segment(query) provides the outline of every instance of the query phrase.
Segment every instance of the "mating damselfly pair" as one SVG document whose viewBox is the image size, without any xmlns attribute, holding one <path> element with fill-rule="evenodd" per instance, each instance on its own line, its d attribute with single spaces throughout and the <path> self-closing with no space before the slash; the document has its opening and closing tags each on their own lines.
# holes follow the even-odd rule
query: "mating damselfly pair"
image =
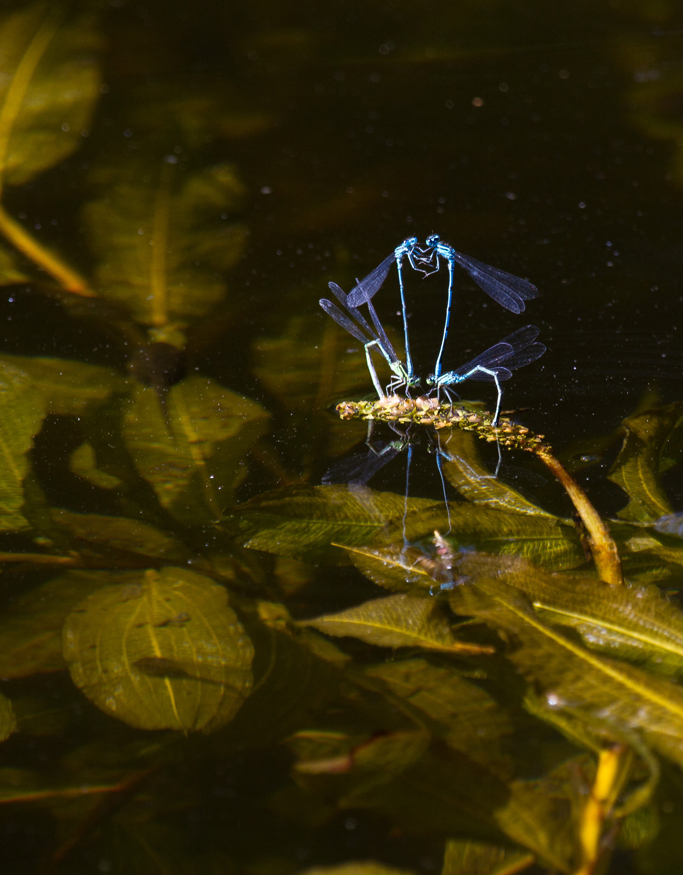
<svg viewBox="0 0 683 875">
<path fill-rule="evenodd" d="M 427 276 L 440 270 L 442 258 L 448 268 L 448 285 L 445 321 L 434 370 L 425 380 L 430 391 L 440 395 L 442 389 L 451 401 L 450 388 L 468 379 L 494 382 L 498 392 L 493 424 L 497 423 L 500 412 L 502 393 L 500 382 L 510 378 L 513 371 L 538 359 L 547 349 L 536 341 L 540 329 L 530 324 L 519 329 L 455 370 L 442 373 L 442 361 L 448 335 L 453 294 L 454 269 L 456 265 L 462 267 L 482 290 L 509 311 L 518 314 L 525 310 L 525 302 L 538 296 L 538 289 L 528 281 L 461 254 L 437 235 L 431 235 L 422 247 L 416 237 L 408 238 L 354 287 L 348 295 L 334 282 L 329 282 L 329 287 L 346 312 L 327 299 L 320 299 L 320 306 L 342 327 L 363 344 L 370 376 L 380 399 L 394 394 L 403 387 L 409 397 L 411 390 L 420 386 L 421 380 L 414 370 L 411 356 L 403 275 L 405 261 L 414 270 Z M 373 299 L 385 281 L 394 262 L 397 268 L 404 334 L 405 363 L 399 358 L 375 310 Z M 376 350 L 384 357 L 393 373 L 390 382 L 383 391 L 371 356 Z M 358 308 L 366 304 L 372 326 Z"/>
</svg>

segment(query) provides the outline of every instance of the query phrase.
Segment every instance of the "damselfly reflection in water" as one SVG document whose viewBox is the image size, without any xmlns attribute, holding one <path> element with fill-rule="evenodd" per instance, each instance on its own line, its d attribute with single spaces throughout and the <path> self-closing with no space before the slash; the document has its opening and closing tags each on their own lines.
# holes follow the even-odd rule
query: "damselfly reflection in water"
<svg viewBox="0 0 683 875">
<path fill-rule="evenodd" d="M 444 374 L 442 370 L 442 359 L 448 334 L 453 294 L 454 266 L 459 264 L 487 294 L 511 312 L 520 313 L 525 310 L 525 301 L 537 297 L 539 291 L 530 282 L 465 256 L 433 234 L 422 247 L 416 238 L 408 238 L 357 284 L 347 296 L 335 282 L 328 285 L 347 313 L 327 299 L 321 299 L 320 305 L 331 318 L 363 344 L 369 371 L 379 398 L 386 399 L 403 387 L 408 398 L 411 389 L 420 386 L 420 379 L 414 370 L 411 357 L 403 276 L 403 261 L 425 276 L 437 272 L 442 258 L 448 267 L 448 281 L 446 315 L 434 369 L 427 381 L 431 393 L 444 391 L 452 405 L 452 387 L 469 379 L 494 382 L 498 391 L 492 426 L 497 427 L 502 399 L 501 382 L 510 378 L 513 371 L 538 359 L 545 351 L 545 345 L 535 342 L 540 330 L 531 324 L 521 328 L 463 365 Z M 356 489 L 366 484 L 374 474 L 403 450 L 407 450 L 406 481 L 403 521 L 404 548 L 407 544 L 405 532 L 414 436 L 413 425 L 403 432 L 391 425 L 398 437 L 387 443 L 373 445 L 371 426 L 368 435 L 368 453 L 362 457 L 353 457 L 328 472 L 323 483 L 346 482 Z M 373 304 L 373 298 L 384 283 L 394 262 L 397 266 L 405 348 L 405 364 L 400 360 L 381 323 Z M 430 441 L 435 454 L 448 516 L 449 534 L 451 524 L 441 460 L 450 458 L 441 443 L 441 436 L 431 430 Z M 370 354 L 378 350 L 388 363 L 393 375 L 384 392 Z M 365 304 L 372 322 L 372 327 L 359 310 Z M 501 462 L 501 451 L 498 443 L 497 477 Z"/>
<path fill-rule="evenodd" d="M 405 537 L 406 521 L 409 510 L 411 464 L 415 447 L 422 439 L 426 438 L 428 451 L 435 455 L 448 524 L 448 534 L 451 530 L 450 521 L 450 512 L 442 466 L 442 460 L 450 461 L 450 457 L 444 448 L 441 434 L 431 429 L 420 429 L 415 425 L 409 425 L 403 430 L 395 424 L 387 424 L 396 436 L 392 441 L 374 440 L 374 424 L 370 421 L 366 441 L 367 451 L 346 457 L 327 471 L 322 480 L 323 485 L 347 484 L 360 498 L 371 479 L 395 458 L 405 452 L 406 456 L 406 466 L 404 500 L 402 524 L 404 536 L 404 548 L 410 545 Z"/>
</svg>

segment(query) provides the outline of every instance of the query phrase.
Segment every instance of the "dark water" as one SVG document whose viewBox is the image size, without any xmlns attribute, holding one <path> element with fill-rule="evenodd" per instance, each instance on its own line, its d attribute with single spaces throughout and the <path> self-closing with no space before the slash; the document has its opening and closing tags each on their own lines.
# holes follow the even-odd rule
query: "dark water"
<svg viewBox="0 0 683 875">
<path fill-rule="evenodd" d="M 94 264 L 81 207 L 88 194 L 87 173 L 104 157 L 153 164 L 155 154 L 177 154 L 189 169 L 232 161 L 245 190 L 237 216 L 249 231 L 241 259 L 227 275 L 228 294 L 212 316 L 187 329 L 187 371 L 208 376 L 262 404 L 274 417 L 236 493 L 241 501 L 302 478 L 313 483 L 364 434 L 353 423 L 326 433 L 330 404 L 371 388 L 356 341 L 338 338 L 332 376 L 322 380 L 318 365 L 305 363 L 323 341 L 326 318 L 317 304 L 332 279 L 348 290 L 408 236 L 437 233 L 459 251 L 535 282 L 542 294 L 518 317 L 495 305 L 462 273 L 456 275 L 456 299 L 444 366 L 452 369 L 527 322 L 537 324 L 548 350 L 542 360 L 519 371 L 505 388 L 504 408 L 515 409 L 571 463 L 594 454 L 579 475 L 604 513 L 615 513 L 624 502 L 621 492 L 604 478 L 619 445 L 608 438 L 643 401 L 667 403 L 683 399 L 683 359 L 679 323 L 683 305 L 683 115 L 683 18 L 677 4 L 618 2 L 550 4 L 536 0 L 513 3 L 326 3 L 124 2 L 85 4 L 100 20 L 105 41 L 102 96 L 81 148 L 27 184 L 8 189 L 4 204 L 45 243 L 86 274 Z M 6 872 L 239 872 L 287 875 L 308 868 L 367 858 L 423 873 L 441 872 L 444 830 L 407 832 L 387 814 L 296 810 L 287 779 L 291 756 L 281 739 L 307 722 L 286 712 L 266 722 L 290 724 L 288 731 L 239 725 L 236 736 L 193 737 L 160 773 L 153 762 L 139 784 L 88 812 L 77 800 L 8 806 L 0 833 Z M 0 296 L 0 340 L 3 352 L 74 359 L 126 371 L 132 341 L 118 330 L 117 314 L 89 313 L 36 281 L 8 287 Z M 6 695 L 51 697 L 70 722 L 68 731 L 13 737 L 3 745 L 3 768 L 44 771 L 77 748 L 83 770 L 101 770 L 104 750 L 161 742 L 162 734 L 117 725 L 75 694 L 64 671 L 6 683 Z M 109 496 L 78 483 L 66 470 L 66 459 L 77 445 L 70 423 L 54 417 L 38 438 L 33 467 L 51 504 L 86 513 L 115 513 Z M 278 571 L 312 580 L 288 604 L 293 616 L 314 616 L 380 594 L 346 567 Z M 410 330 L 420 374 L 428 374 L 438 349 L 445 305 L 445 270 L 430 278 L 408 277 Z M 552 509 L 566 511 L 564 499 L 535 462 L 521 455 L 506 458 L 502 476 Z M 439 500 L 441 488 L 430 456 L 417 457 L 411 485 L 414 494 Z M 376 300 L 383 320 L 400 337 L 397 287 L 393 274 Z M 14 577 L 2 590 L 7 604 L 50 574 Z M 396 461 L 376 485 L 401 492 L 404 467 Z M 161 112 L 152 137 L 154 106 L 174 101 L 185 108 L 182 123 Z M 674 469 L 666 483 L 674 509 L 683 508 L 683 481 Z M 469 383 L 462 397 L 494 402 L 490 387 Z M 651 872 L 627 859 L 616 858 L 614 872 Z M 210 99 L 212 123 L 190 124 Z M 66 817 L 59 807 L 80 805 L 83 815 Z M 242 596 L 256 590 L 239 579 Z M 537 743 L 555 744 L 538 729 Z"/>
</svg>

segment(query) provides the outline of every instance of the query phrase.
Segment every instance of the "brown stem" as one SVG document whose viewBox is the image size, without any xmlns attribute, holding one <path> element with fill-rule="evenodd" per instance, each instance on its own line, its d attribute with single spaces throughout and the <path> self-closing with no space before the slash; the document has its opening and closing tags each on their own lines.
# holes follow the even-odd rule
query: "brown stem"
<svg viewBox="0 0 683 875">
<path fill-rule="evenodd" d="M 545 447 L 535 452 L 557 478 L 566 490 L 587 530 L 591 550 L 600 578 L 607 583 L 614 585 L 622 585 L 624 581 L 621 563 L 616 545 L 606 526 L 582 489 L 561 464 Z"/>
</svg>

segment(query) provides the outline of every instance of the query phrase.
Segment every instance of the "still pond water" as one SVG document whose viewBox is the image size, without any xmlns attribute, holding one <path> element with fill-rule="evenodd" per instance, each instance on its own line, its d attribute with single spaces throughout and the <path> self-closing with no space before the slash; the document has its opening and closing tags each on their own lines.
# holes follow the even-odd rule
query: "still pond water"
<svg viewBox="0 0 683 875">
<path fill-rule="evenodd" d="M 544 872 L 678 873 L 683 863 L 683 699 L 682 549 L 678 521 L 656 523 L 683 507 L 683 356 L 678 319 L 683 303 L 683 15 L 674 1 L 387 3 L 80 2 L 63 9 L 5 1 L 0 4 L 0 404 L 0 555 L 5 566 L 0 586 L 0 870 L 4 873 L 233 873 L 295 875 L 317 868 L 354 875 Z M 629 587 L 602 584 L 590 559 L 590 538 L 573 524 L 571 501 L 541 462 L 530 453 L 506 452 L 495 482 L 496 449 L 454 429 L 448 462 L 449 518 L 429 435 L 415 426 L 409 498 L 402 452 L 363 487 L 321 486 L 326 470 L 365 448 L 365 423 L 338 421 L 334 404 L 373 392 L 362 349 L 317 307 L 332 279 L 348 291 L 407 237 L 435 234 L 476 259 L 531 280 L 541 291 L 520 316 L 501 309 L 460 271 L 443 367 L 452 370 L 523 325 L 535 323 L 548 352 L 505 384 L 504 410 L 547 441 L 610 525 Z M 406 270 L 410 335 L 418 374 L 430 373 L 441 340 L 447 277 L 444 268 L 428 278 Z M 399 350 L 402 332 L 396 275 L 393 269 L 374 303 Z M 461 396 L 493 408 L 493 386 L 470 381 Z"/>
</svg>

